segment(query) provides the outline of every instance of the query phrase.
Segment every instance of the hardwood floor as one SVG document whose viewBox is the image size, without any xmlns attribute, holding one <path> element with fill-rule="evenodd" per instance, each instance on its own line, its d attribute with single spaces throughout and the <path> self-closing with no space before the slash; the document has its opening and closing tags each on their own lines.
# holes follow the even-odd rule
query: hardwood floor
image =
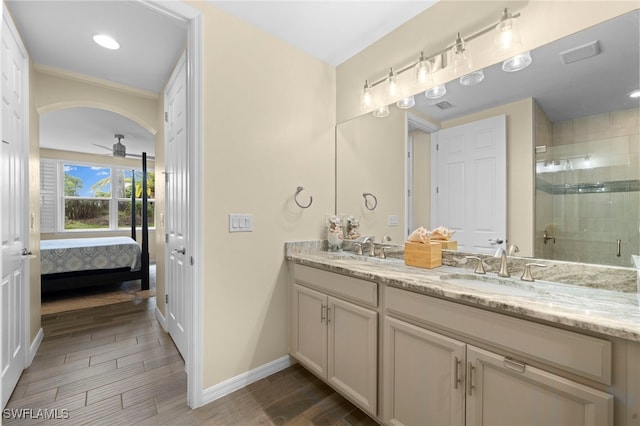
<svg viewBox="0 0 640 426">
<path fill-rule="evenodd" d="M 32 364 L 23 374 L 6 408 L 27 417 L 22 419 L 9 418 L 4 411 L 2 421 L 6 425 L 16 424 L 113 425 L 143 424 L 149 425 L 373 425 L 377 423 L 303 368 L 297 364 L 195 410 L 189 409 L 186 403 L 187 378 L 184 369 L 184 363 L 172 341 L 154 317 L 155 298 L 42 316 L 45 337 Z"/>
</svg>

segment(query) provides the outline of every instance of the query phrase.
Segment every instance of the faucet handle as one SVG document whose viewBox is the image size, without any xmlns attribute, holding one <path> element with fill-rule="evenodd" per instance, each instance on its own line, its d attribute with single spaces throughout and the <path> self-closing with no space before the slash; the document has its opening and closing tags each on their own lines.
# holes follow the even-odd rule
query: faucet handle
<svg viewBox="0 0 640 426">
<path fill-rule="evenodd" d="M 535 280 L 531 272 L 531 268 L 532 266 L 541 267 L 547 267 L 547 265 L 535 263 L 526 263 L 525 266 L 523 273 L 521 277 L 521 280 L 525 281 L 529 281 L 531 282 L 535 281 Z"/>
<path fill-rule="evenodd" d="M 474 270 L 474 273 L 479 274 L 486 274 L 486 273 L 482 259 L 480 257 L 472 256 L 466 256 L 467 259 L 473 259 L 477 261 L 476 266 Z"/>
<path fill-rule="evenodd" d="M 354 244 L 354 251 L 355 251 L 357 255 L 363 255 L 362 246 L 362 244 L 357 242 L 355 243 Z"/>
<path fill-rule="evenodd" d="M 379 251 L 378 256 L 381 259 L 386 259 L 386 255 L 385 250 L 389 247 L 385 246 L 382 246 Z"/>
</svg>

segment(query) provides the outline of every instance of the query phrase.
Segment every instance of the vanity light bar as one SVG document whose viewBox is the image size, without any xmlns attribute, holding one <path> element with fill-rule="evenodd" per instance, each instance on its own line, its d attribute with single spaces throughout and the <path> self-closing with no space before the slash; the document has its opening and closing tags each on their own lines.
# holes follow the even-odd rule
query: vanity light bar
<svg viewBox="0 0 640 426">
<path fill-rule="evenodd" d="M 441 50 L 426 57 L 421 54 L 421 58 L 395 71 L 396 76 L 414 68 L 420 61 L 425 59 L 433 64 L 440 57 L 441 69 L 445 69 L 447 65 L 447 53 L 458 45 L 455 41 L 454 43 Z M 519 18 L 521 14 L 520 13 L 510 14 L 506 8 L 501 16 L 500 21 L 477 32 L 469 36 L 463 37 L 465 44 L 497 28 L 503 21 L 505 16 L 507 16 L 511 19 Z M 372 88 L 386 81 L 387 81 L 388 75 L 385 76 L 368 84 Z"/>
</svg>

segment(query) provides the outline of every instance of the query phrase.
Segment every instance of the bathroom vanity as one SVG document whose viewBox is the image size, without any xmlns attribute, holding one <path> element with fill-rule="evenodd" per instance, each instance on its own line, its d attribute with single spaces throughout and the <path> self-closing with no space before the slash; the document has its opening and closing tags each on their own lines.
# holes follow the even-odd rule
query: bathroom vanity
<svg viewBox="0 0 640 426">
<path fill-rule="evenodd" d="M 541 281 L 525 284 L 517 276 L 501 281 L 493 274 L 474 276 L 472 270 L 448 266 L 432 269 L 413 268 L 396 258 L 380 259 L 368 256 L 303 249 L 293 243 L 287 245 L 290 277 L 289 353 L 299 362 L 377 420 L 392 425 L 534 424 L 640 425 L 640 310 L 636 294 Z"/>
</svg>

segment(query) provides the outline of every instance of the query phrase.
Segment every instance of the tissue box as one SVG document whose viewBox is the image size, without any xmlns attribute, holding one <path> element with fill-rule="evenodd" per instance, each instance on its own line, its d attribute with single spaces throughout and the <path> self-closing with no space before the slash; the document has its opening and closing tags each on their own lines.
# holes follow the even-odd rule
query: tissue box
<svg viewBox="0 0 640 426">
<path fill-rule="evenodd" d="M 458 242 L 457 241 L 453 241 L 449 240 L 451 241 L 437 241 L 442 244 L 442 249 L 451 250 L 457 250 L 458 246 Z"/>
<path fill-rule="evenodd" d="M 406 265 L 432 269 L 442 265 L 442 244 L 435 242 L 427 243 L 427 244 L 411 242 L 406 242 L 404 248 L 404 261 Z"/>
</svg>

